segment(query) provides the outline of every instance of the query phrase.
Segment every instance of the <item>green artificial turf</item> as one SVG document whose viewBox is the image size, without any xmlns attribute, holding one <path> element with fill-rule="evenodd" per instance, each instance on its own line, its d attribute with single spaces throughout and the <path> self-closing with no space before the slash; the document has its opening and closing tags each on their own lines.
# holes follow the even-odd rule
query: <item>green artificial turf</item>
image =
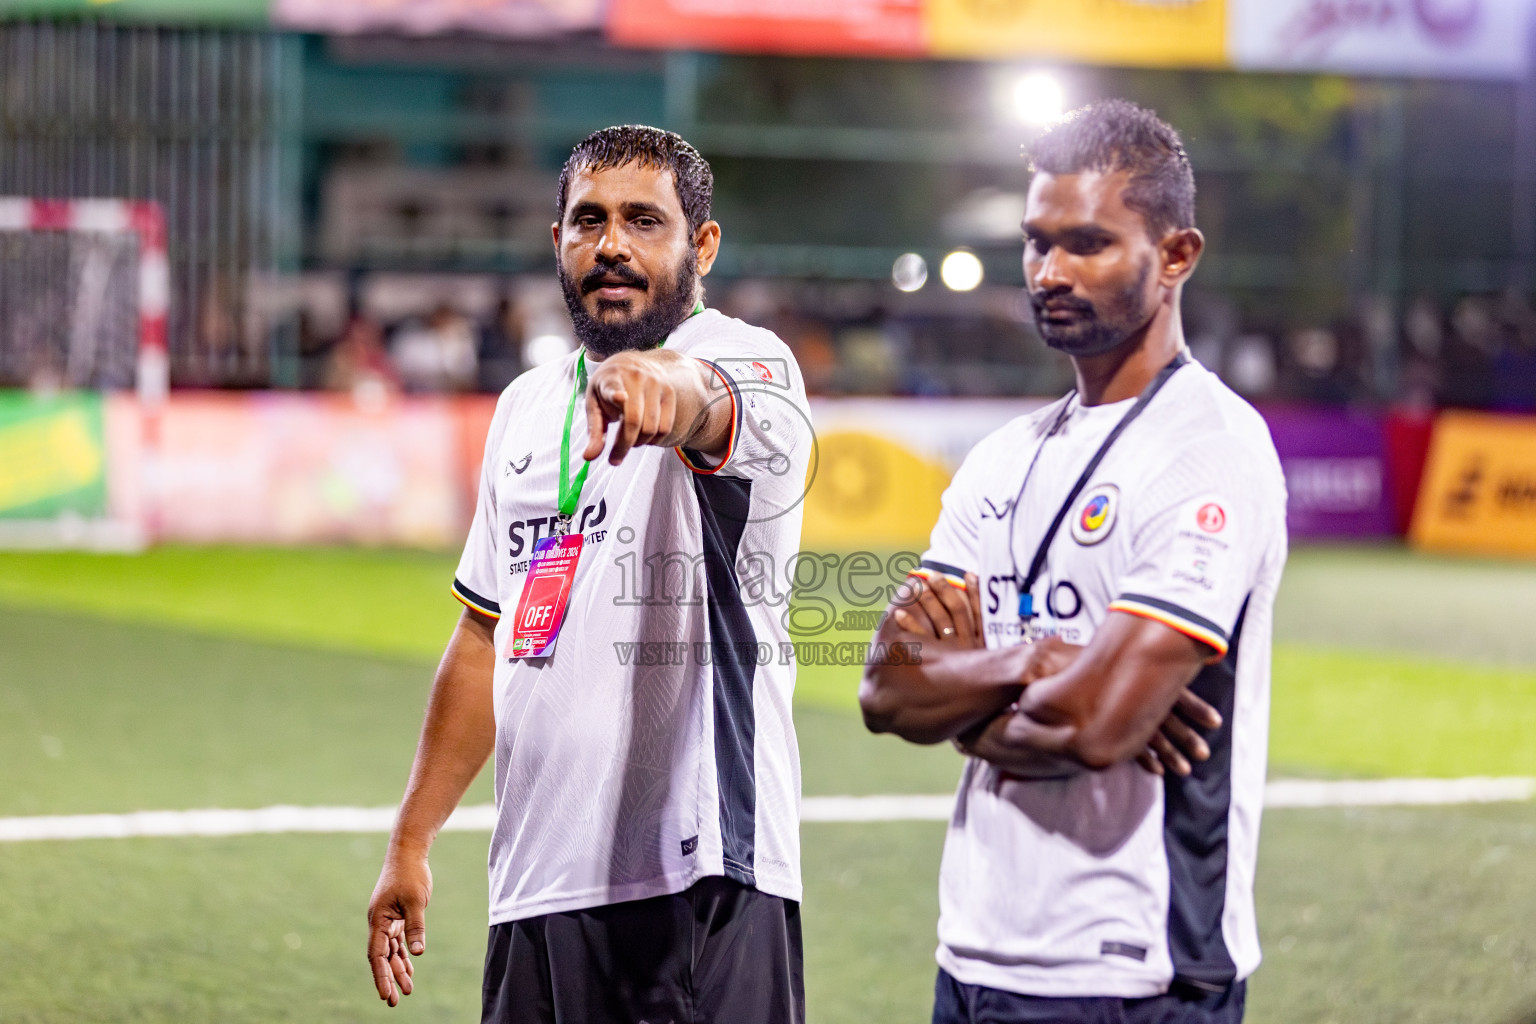
<svg viewBox="0 0 1536 1024">
<path fill-rule="evenodd" d="M 437 659 L 460 608 L 447 594 L 457 558 L 446 554 L 384 549 L 315 548 L 295 549 L 167 546 L 138 555 L 0 552 L 0 604 L 85 612 L 116 619 L 161 623 L 227 635 L 336 649 Z M 1536 565 L 1426 556 L 1396 548 L 1309 547 L 1292 551 L 1276 610 L 1275 639 L 1310 646 L 1405 653 L 1486 664 L 1536 666 Z M 849 706 L 856 688 L 856 671 L 808 671 L 818 701 Z M 867 640 L 867 632 L 835 631 L 806 640 Z"/>
<path fill-rule="evenodd" d="M 400 551 L 164 548 L 139 556 L 0 553 L 0 775 L 20 783 L 0 791 L 0 814 L 301 802 L 393 802 L 402 784 L 435 660 L 458 611 L 441 584 L 453 574 L 451 558 Z M 1536 774 L 1536 631 L 1527 626 L 1536 607 L 1536 568 L 1427 558 L 1400 551 L 1309 548 L 1294 554 L 1277 609 L 1271 752 L 1276 772 L 1329 775 L 1409 775 Z M 916 749 L 889 737 L 869 737 L 847 716 L 856 709 L 858 666 L 803 666 L 796 689 L 808 793 L 949 791 L 958 772 L 954 755 L 945 748 Z M 1403 628 L 1427 591 L 1444 596 L 1435 627 Z M 867 635 L 833 631 L 815 640 L 856 643 Z M 1501 641 L 1466 646 L 1480 632 Z M 75 774 L 90 764 L 90 785 Z"/>
<path fill-rule="evenodd" d="M 15 607 L 77 612 L 111 620 L 176 626 L 200 632 L 316 648 L 433 660 L 440 656 L 462 607 L 449 594 L 457 559 L 443 554 L 395 549 L 186 547 L 166 546 L 135 555 L 107 555 L 76 552 L 0 552 L 0 602 Z"/>
<path fill-rule="evenodd" d="M 286 647 L 74 616 L 8 609 L 0 613 L 0 744 L 0 816 L 218 807 L 259 807 L 273 804 L 382 806 L 398 802 L 410 763 L 430 680 L 430 664 Z M 891 737 L 873 737 L 848 713 L 806 706 L 798 714 L 806 793 L 948 792 L 958 779 L 959 757 L 946 746 L 917 749 Z M 478 803 L 491 800 L 488 772 L 465 799 Z"/>
<path fill-rule="evenodd" d="M 0 775 L 0 814 L 78 813 L 209 807 L 257 807 L 280 803 L 315 805 L 388 805 L 400 800 L 432 677 L 430 663 L 293 648 L 85 617 L 6 609 L 0 615 Z M 473 798 L 489 801 L 489 787 L 482 781 Z"/>
<path fill-rule="evenodd" d="M 418 991 L 393 1012 L 376 1004 L 364 964 L 362 915 L 382 852 L 383 836 L 280 836 L 7 844 L 0 846 L 0 924 L 7 936 L 8 969 L 0 974 L 0 1020 L 33 1024 L 325 1021 L 463 1021 L 475 1019 L 484 937 L 484 834 L 448 834 L 433 853 L 435 892 L 428 914 L 429 953 L 418 962 Z M 1536 807 L 1521 804 L 1466 808 L 1276 811 L 1266 815 L 1257 890 L 1266 961 L 1250 984 L 1249 1024 L 1517 1024 L 1536 1006 Z M 808 1019 L 817 1024 L 918 1024 L 929 1017 L 941 823 L 804 826 Z"/>
<path fill-rule="evenodd" d="M 440 837 L 432 859 L 435 891 L 427 915 L 429 953 L 418 961 L 417 991 L 392 1013 L 376 999 L 365 958 L 365 911 L 384 850 L 384 836 L 262 836 L 0 844 L 0 891 L 7 893 L 0 915 L 9 940 L 8 969 L 0 975 L 0 1020 L 27 1024 L 238 1022 L 469 1021 L 475 1017 L 486 936 L 486 835 L 455 833 Z"/>
<path fill-rule="evenodd" d="M 1481 664 L 1536 667 L 1536 562 L 1463 558 L 1419 554 L 1394 547 L 1306 547 L 1292 550 L 1276 605 L 1275 637 L 1284 643 L 1363 650 Z"/>
<path fill-rule="evenodd" d="M 382 805 L 399 799 L 434 662 L 458 609 L 443 592 L 452 558 L 399 552 L 160 549 L 140 557 L 0 554 L 0 805 L 0 815 L 298 803 Z M 0 1020 L 25 1022 L 474 1020 L 484 936 L 485 835 L 448 834 L 435 849 L 431 943 L 418 994 L 392 1014 L 375 1003 L 361 955 L 362 915 L 382 854 L 384 836 L 274 836 L 0 844 L 0 929 L 7 937 L 7 970 L 0 973 Z M 1265 816 L 1258 894 L 1268 960 L 1252 984 L 1249 1020 L 1258 1024 L 1521 1021 L 1536 1005 L 1536 805 L 1408 810 L 1273 811 Z M 1272 756 L 1276 771 L 1329 775 L 1536 774 L 1536 631 L 1529 629 L 1534 571 L 1485 563 L 1451 563 L 1390 551 L 1308 550 L 1295 555 L 1278 611 Z M 928 1011 L 941 823 L 804 826 L 807 976 L 812 1022 L 925 1021 Z M 802 670 L 796 710 L 807 794 L 951 791 L 960 765 L 953 751 L 867 735 L 852 709 L 857 667 Z M 1432 624 L 1415 616 L 1426 585 L 1444 598 Z M 489 800 L 485 778 L 468 799 Z"/>
<path fill-rule="evenodd" d="M 1258 920 L 1266 958 L 1251 982 L 1249 1024 L 1527 1024 L 1536 1019 L 1536 826 L 1536 805 L 1511 804 L 1436 808 L 1271 811 L 1265 815 L 1257 885 Z"/>
<path fill-rule="evenodd" d="M 1438 659 L 1309 648 L 1289 643 L 1275 648 L 1270 751 L 1271 777 L 1284 774 L 1393 777 L 1457 777 L 1479 775 L 1536 775 L 1536 670 L 1489 667 Z"/>
</svg>

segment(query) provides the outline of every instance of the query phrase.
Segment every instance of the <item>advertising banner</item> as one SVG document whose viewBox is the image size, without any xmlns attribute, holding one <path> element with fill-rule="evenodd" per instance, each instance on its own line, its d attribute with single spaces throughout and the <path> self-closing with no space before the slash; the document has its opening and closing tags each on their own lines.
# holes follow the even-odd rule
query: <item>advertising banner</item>
<svg viewBox="0 0 1536 1024">
<path fill-rule="evenodd" d="M 621 45 L 662 48 L 820 55 L 915 56 L 926 54 L 922 0 L 611 0 L 606 30 L 610 39 Z"/>
<path fill-rule="evenodd" d="M 47 519 L 70 513 L 86 518 L 100 517 L 106 513 L 107 493 L 106 456 L 101 398 L 95 394 L 68 394 L 43 398 L 22 391 L 0 392 L 0 519 Z"/>
<path fill-rule="evenodd" d="M 928 0 L 928 24 L 932 54 L 943 57 L 984 57 L 1037 56 L 1092 63 L 1143 66 L 1218 66 L 1226 63 L 1226 0 Z"/>
<path fill-rule="evenodd" d="M 1388 481 L 1394 515 L 1394 532 L 1404 537 L 1409 533 L 1432 437 L 1435 417 L 1430 410 L 1395 410 L 1388 413 L 1384 424 Z"/>
<path fill-rule="evenodd" d="M 456 435 L 456 456 L 460 506 L 465 511 L 463 526 L 467 531 L 469 519 L 478 500 L 485 446 L 497 403 L 497 395 L 464 395 L 454 398 L 452 405 Z"/>
<path fill-rule="evenodd" d="M 1394 533 L 1392 495 L 1388 481 L 1385 429 L 1380 417 L 1340 409 L 1299 407 L 1262 409 L 1283 466 L 1288 493 L 1287 519 L 1290 537 L 1314 539 L 1382 536 Z"/>
<path fill-rule="evenodd" d="M 803 513 L 802 548 L 821 551 L 882 550 L 924 551 L 940 510 L 942 493 L 967 452 L 986 435 L 1016 417 L 1040 408 L 1047 400 L 865 399 L 813 399 L 810 407 L 818 441 Z"/>
<path fill-rule="evenodd" d="M 1527 61 L 1527 25 L 1530 9 L 1525 0 L 1228 0 L 1231 63 L 1242 69 L 1514 79 L 1523 76 Z"/>
<path fill-rule="evenodd" d="M 177 395 L 165 409 L 151 488 L 161 539 L 191 542 L 285 543 L 342 542 L 450 547 L 462 542 L 465 518 L 460 497 L 460 466 L 454 456 L 459 431 L 449 400 L 404 399 L 375 410 L 361 409 L 346 397 L 267 393 L 247 395 Z"/>
<path fill-rule="evenodd" d="M 319 32 L 346 33 L 393 31 L 416 34 L 470 32 L 519 37 L 534 37 L 576 31 L 592 31 L 602 27 L 602 0 L 272 0 L 272 21 L 280 27 Z"/>
<path fill-rule="evenodd" d="M 1536 556 L 1536 418 L 1448 411 L 1437 418 L 1410 536 L 1416 547 L 1435 551 Z"/>
</svg>

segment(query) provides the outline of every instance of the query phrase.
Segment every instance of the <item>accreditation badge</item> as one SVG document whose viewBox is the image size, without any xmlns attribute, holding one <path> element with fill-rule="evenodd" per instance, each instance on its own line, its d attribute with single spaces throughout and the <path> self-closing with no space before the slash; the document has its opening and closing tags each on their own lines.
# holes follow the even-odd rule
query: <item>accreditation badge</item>
<svg viewBox="0 0 1536 1024">
<path fill-rule="evenodd" d="M 551 654 L 561 626 L 584 540 L 580 532 L 546 537 L 536 544 L 525 584 L 517 607 L 509 653 L 511 658 L 544 657 Z"/>
</svg>

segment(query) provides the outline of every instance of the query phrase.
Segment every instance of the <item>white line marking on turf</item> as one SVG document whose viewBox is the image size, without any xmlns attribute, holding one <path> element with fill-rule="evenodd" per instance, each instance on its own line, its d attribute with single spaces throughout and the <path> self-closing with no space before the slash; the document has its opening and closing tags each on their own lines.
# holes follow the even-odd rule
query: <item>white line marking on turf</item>
<svg viewBox="0 0 1536 1024">
<path fill-rule="evenodd" d="M 145 837 L 210 836 L 289 833 L 384 833 L 393 826 L 396 808 L 274 806 L 255 810 L 150 811 L 130 813 L 0 818 L 0 842 Z M 1266 786 L 1266 808 L 1306 808 L 1360 806 L 1427 806 L 1531 800 L 1536 794 L 1536 777 L 1497 778 L 1477 777 L 1456 779 L 1314 780 L 1274 780 Z M 948 821 L 953 804 L 953 795 L 846 796 L 808 797 L 801 802 L 803 822 L 855 823 L 910 820 Z M 459 807 L 445 823 L 444 831 L 491 831 L 496 818 L 491 804 Z"/>
<path fill-rule="evenodd" d="M 1318 781 L 1310 780 L 1274 780 L 1266 786 L 1265 803 L 1266 808 L 1299 808 L 1341 806 L 1443 805 L 1529 800 L 1536 795 L 1536 777 L 1470 777 L 1455 779 L 1405 779 Z"/>
<path fill-rule="evenodd" d="M 950 794 L 937 795 L 877 796 L 854 797 L 850 796 L 810 797 L 802 799 L 801 820 L 807 822 L 868 822 L 914 820 L 948 820 L 954 807 L 954 796 Z"/>
<path fill-rule="evenodd" d="M 256 810 L 211 809 L 184 811 L 153 811 L 132 813 L 0 818 L 0 841 L 186 836 L 220 836 L 286 833 L 386 833 L 392 828 L 397 808 L 317 807 L 275 806 Z M 488 805 L 458 807 L 445 824 L 444 831 L 490 831 L 495 821 L 494 806 Z"/>
</svg>

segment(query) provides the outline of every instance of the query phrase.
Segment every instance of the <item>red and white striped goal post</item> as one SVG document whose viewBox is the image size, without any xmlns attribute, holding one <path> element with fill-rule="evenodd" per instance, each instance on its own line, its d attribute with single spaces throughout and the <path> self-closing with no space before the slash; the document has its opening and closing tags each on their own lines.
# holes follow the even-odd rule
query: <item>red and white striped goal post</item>
<svg viewBox="0 0 1536 1024">
<path fill-rule="evenodd" d="M 22 197 L 0 197 L 0 231 L 69 231 L 137 234 L 139 246 L 138 267 L 138 304 L 139 338 L 136 379 L 138 396 L 147 410 L 157 410 L 163 405 L 169 390 L 169 363 L 167 343 L 167 319 L 170 285 L 164 213 L 157 202 L 113 199 L 46 199 Z"/>
</svg>

